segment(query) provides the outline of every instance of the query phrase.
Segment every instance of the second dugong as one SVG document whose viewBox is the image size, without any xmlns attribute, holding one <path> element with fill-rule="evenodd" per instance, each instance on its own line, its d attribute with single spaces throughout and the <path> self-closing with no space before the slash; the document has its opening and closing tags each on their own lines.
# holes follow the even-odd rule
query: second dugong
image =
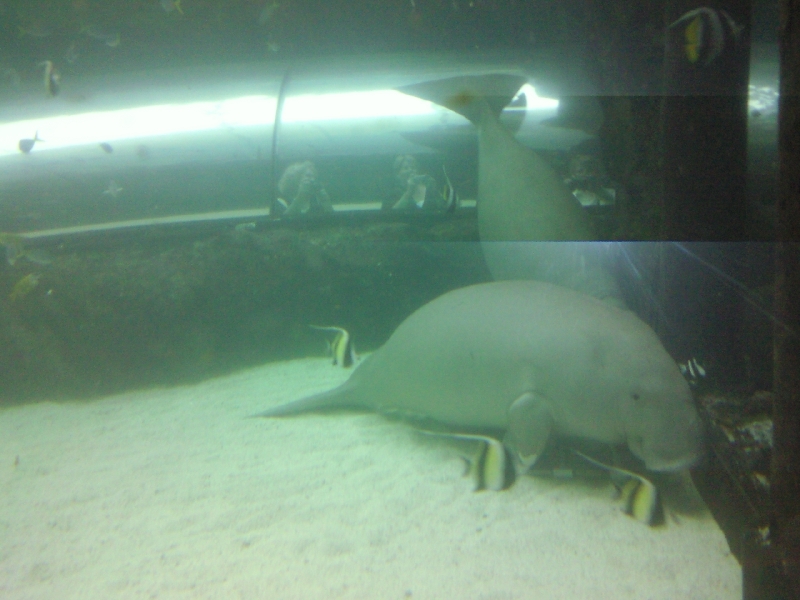
<svg viewBox="0 0 800 600">
<path fill-rule="evenodd" d="M 652 470 L 669 471 L 690 467 L 702 453 L 702 429 L 689 386 L 652 329 L 632 313 L 557 285 L 532 281 L 503 281 L 470 286 L 446 293 L 417 310 L 397 328 L 385 345 L 366 358 L 345 383 L 334 389 L 267 410 L 258 416 L 275 417 L 336 408 L 354 408 L 438 421 L 454 429 L 506 429 L 505 445 L 514 453 L 523 469 L 530 467 L 540 455 L 550 434 L 585 438 L 611 444 L 624 444 Z"/>
<path fill-rule="evenodd" d="M 619 306 L 624 306 L 621 290 L 598 252 L 597 245 L 578 242 L 598 239 L 589 215 L 552 167 L 536 152 L 522 144 L 500 121 L 500 113 L 528 79 L 517 74 L 497 73 L 429 81 L 399 88 L 401 92 L 447 107 L 470 120 L 478 131 L 478 230 L 486 262 L 494 280 L 519 279 L 544 280 L 604 299 Z"/>
</svg>

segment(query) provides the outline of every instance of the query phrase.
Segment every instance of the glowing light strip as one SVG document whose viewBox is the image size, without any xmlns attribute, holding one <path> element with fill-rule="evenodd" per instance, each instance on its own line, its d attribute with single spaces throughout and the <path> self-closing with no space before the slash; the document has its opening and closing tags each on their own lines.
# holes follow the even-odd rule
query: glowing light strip
<svg viewBox="0 0 800 600">
<path fill-rule="evenodd" d="M 68 147 L 183 133 L 187 133 L 233 127 L 271 124 L 275 110 L 276 99 L 268 96 L 248 96 L 223 101 L 157 105 L 107 111 L 97 111 L 78 114 L 24 120 L 0 125 L 0 156 L 19 153 L 18 144 L 20 139 L 32 138 L 37 131 L 44 143 L 36 145 L 36 152 L 45 152 Z"/>
<path fill-rule="evenodd" d="M 126 140 L 244 127 L 272 125 L 277 101 L 275 97 L 263 95 L 253 95 L 217 101 L 209 101 L 180 104 L 165 104 L 23 120 L 0 125 L 0 157 L 19 154 L 18 144 L 21 139 L 32 138 L 36 132 L 44 142 L 35 146 L 35 153 L 47 152 L 65 148 Z M 395 117 L 430 116 L 443 109 L 430 102 L 392 90 L 374 90 L 353 92 L 297 95 L 287 98 L 282 117 L 285 123 L 358 120 Z M 539 97 L 533 87 L 526 84 L 520 91 L 526 94 L 527 110 L 554 110 L 559 105 L 557 100 Z"/>
<path fill-rule="evenodd" d="M 420 116 L 434 114 L 435 109 L 430 102 L 404 94 L 395 90 L 365 91 L 322 94 L 306 94 L 287 97 L 282 114 L 282 122 L 290 123 L 322 121 L 351 120 L 388 117 Z"/>
</svg>

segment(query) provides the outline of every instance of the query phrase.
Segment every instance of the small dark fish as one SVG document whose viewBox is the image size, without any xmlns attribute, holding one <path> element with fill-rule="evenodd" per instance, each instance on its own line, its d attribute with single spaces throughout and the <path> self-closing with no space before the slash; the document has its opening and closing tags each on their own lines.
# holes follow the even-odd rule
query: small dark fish
<svg viewBox="0 0 800 600">
<path fill-rule="evenodd" d="M 113 147 L 108 143 L 104 142 L 99 144 L 99 146 L 106 154 L 110 154 L 113 153 Z"/>
<path fill-rule="evenodd" d="M 29 154 L 37 141 L 45 141 L 38 137 L 38 130 L 35 134 L 34 138 L 27 138 L 19 140 L 18 147 L 21 152 L 25 154 Z"/>
<path fill-rule="evenodd" d="M 46 93 L 49 97 L 54 97 L 60 92 L 60 82 L 61 76 L 51 60 L 46 60 L 38 65 L 44 67 L 44 85 Z"/>
</svg>

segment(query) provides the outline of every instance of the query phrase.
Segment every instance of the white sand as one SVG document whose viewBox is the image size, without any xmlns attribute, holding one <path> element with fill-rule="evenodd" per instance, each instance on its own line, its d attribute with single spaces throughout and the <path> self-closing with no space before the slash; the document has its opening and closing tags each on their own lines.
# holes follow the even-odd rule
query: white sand
<svg viewBox="0 0 800 600">
<path fill-rule="evenodd" d="M 403 425 L 370 414 L 307 415 L 283 420 L 244 419 L 255 411 L 336 385 L 349 375 L 319 358 L 271 365 L 199 385 L 126 394 L 81 404 L 44 403 L 0 410 L 0 595 L 3 599 L 216 598 L 502 599 L 521 598 L 740 599 L 740 569 L 711 517 L 685 517 L 652 530 L 621 513 L 606 487 L 523 477 L 510 491 L 471 493 L 469 480 L 462 478 L 458 451 L 444 441 L 423 438 Z"/>
</svg>

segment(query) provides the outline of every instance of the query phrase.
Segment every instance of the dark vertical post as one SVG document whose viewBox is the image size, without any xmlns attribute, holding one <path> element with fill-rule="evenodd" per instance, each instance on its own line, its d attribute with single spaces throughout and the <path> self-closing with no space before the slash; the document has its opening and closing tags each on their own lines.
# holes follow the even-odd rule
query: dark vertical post
<svg viewBox="0 0 800 600">
<path fill-rule="evenodd" d="M 702 28 L 701 45 L 690 48 L 691 33 L 686 32 L 694 17 L 667 28 L 664 75 L 664 99 L 662 117 L 664 148 L 664 216 L 662 237 L 669 240 L 694 241 L 741 241 L 746 237 L 746 201 L 745 188 L 750 9 L 750 0 L 726 0 L 714 6 L 713 14 L 698 14 L 700 21 L 691 27 Z M 668 4 L 666 22 L 672 24 L 700 4 L 693 0 L 676 0 Z M 713 56 L 710 18 L 723 28 L 724 37 L 717 56 Z M 734 28 L 728 16 L 736 23 Z"/>
<path fill-rule="evenodd" d="M 800 597 L 800 335 L 800 208 L 800 0 L 781 0 L 780 31 L 781 79 L 779 113 L 779 188 L 777 219 L 778 246 L 776 260 L 776 314 L 784 326 L 775 328 L 775 369 L 774 443 L 771 480 L 772 510 L 770 528 L 775 554 L 793 597 Z"/>
</svg>

